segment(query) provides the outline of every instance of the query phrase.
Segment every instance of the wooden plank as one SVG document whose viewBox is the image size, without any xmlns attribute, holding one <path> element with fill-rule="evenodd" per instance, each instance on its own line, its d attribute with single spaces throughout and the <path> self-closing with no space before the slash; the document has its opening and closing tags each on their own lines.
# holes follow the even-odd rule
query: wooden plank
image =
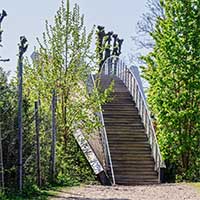
<svg viewBox="0 0 200 200">
<path fill-rule="evenodd" d="M 74 136 L 81 149 L 86 157 L 92 168 L 95 174 L 97 175 L 104 171 L 104 170 L 102 166 L 92 149 L 87 141 L 84 136 L 81 130 L 79 128 L 75 133 L 74 131 Z"/>
</svg>

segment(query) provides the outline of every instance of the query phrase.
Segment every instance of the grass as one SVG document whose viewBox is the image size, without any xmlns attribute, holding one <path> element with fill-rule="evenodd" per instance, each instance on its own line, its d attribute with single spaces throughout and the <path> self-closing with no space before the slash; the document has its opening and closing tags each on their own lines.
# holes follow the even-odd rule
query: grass
<svg viewBox="0 0 200 200">
<path fill-rule="evenodd" d="M 21 194 L 15 190 L 10 188 L 11 189 L 6 189 L 6 195 L 2 194 L 0 190 L 0 200 L 48 200 L 50 196 L 51 197 L 54 197 L 60 195 L 58 194 L 63 192 L 61 191 L 68 191 L 71 187 L 78 186 L 82 186 L 86 184 L 95 184 L 98 182 L 92 181 L 93 182 L 89 181 L 84 183 L 77 182 L 73 181 L 75 182 L 68 182 L 68 184 L 59 184 L 51 186 L 50 185 L 40 189 L 35 185 L 30 183 L 26 183 L 24 186 L 24 189 L 22 194 Z"/>
<path fill-rule="evenodd" d="M 0 200 L 48 200 L 50 196 L 51 197 L 59 196 L 57 195 L 63 191 L 68 191 L 71 187 L 76 186 L 81 186 L 86 184 L 76 184 L 74 185 L 65 186 L 63 185 L 57 186 L 53 186 L 46 188 L 40 189 L 36 186 L 32 186 L 29 188 L 25 189 L 23 193 L 22 194 L 16 193 L 18 192 L 10 191 L 7 195 L 3 195 L 0 191 Z"/>
<path fill-rule="evenodd" d="M 50 197 L 57 196 L 60 191 L 61 191 L 63 187 L 53 187 L 51 188 L 43 189 L 35 191 L 30 191 L 30 193 L 25 193 L 21 194 L 13 192 L 8 193 L 10 194 L 4 195 L 0 193 L 0 199 L 3 200 L 28 200 L 26 199 L 31 200 L 46 200 Z"/>
</svg>

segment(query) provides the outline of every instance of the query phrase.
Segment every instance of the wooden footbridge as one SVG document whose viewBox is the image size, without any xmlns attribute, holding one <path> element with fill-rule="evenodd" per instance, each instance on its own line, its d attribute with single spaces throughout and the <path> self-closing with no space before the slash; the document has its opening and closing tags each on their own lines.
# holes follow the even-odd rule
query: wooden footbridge
<svg viewBox="0 0 200 200">
<path fill-rule="evenodd" d="M 103 106 L 98 114 L 102 127 L 98 135 L 96 135 L 94 140 L 99 140 L 99 145 L 97 145 L 93 142 L 86 140 L 80 130 L 75 135 L 76 138 L 95 173 L 103 185 L 121 184 L 124 185 L 151 184 L 161 183 L 163 172 L 165 165 L 162 159 L 154 128 L 146 102 L 139 74 L 127 67 L 120 57 L 123 40 L 118 38 L 118 35 L 111 32 L 105 33 L 104 27 L 98 25 L 98 49 L 100 62 L 99 74 L 96 78 L 100 79 L 100 85 L 102 90 L 108 88 L 112 81 L 114 84 L 114 89 L 112 93 L 112 101 Z M 88 81 L 88 87 L 91 93 L 95 83 L 93 74 L 91 75 Z M 110 50 L 112 38 L 114 39 L 113 44 L 113 51 Z M 101 148 L 103 153 L 99 153 Z"/>
<path fill-rule="evenodd" d="M 132 185 L 143 184 L 155 184 L 160 182 L 162 174 L 162 170 L 165 166 L 161 155 L 154 128 L 141 86 L 134 74 L 124 63 L 118 56 L 112 56 L 107 59 L 102 66 L 101 81 L 102 90 L 109 87 L 110 83 L 114 81 L 114 90 L 112 94 L 112 101 L 102 107 L 102 112 L 99 113 L 99 117 L 102 124 L 102 128 L 100 132 L 101 143 L 103 148 L 104 160 L 100 160 L 95 152 L 96 147 L 94 146 L 90 148 L 94 156 L 88 159 L 90 162 L 92 167 L 96 169 L 96 173 L 102 183 L 107 185 L 112 184 Z"/>
</svg>

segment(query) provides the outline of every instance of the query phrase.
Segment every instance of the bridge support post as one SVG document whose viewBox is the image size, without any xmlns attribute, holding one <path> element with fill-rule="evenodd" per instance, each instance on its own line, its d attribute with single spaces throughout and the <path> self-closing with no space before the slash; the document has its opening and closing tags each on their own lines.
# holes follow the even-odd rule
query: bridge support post
<svg viewBox="0 0 200 200">
<path fill-rule="evenodd" d="M 160 172 L 159 177 L 160 183 L 165 183 L 166 182 L 165 177 L 165 168 L 160 168 Z"/>
<path fill-rule="evenodd" d="M 97 175 L 97 177 L 102 185 L 108 186 L 112 186 L 112 184 L 109 178 L 105 172 L 103 171 L 101 172 Z"/>
</svg>

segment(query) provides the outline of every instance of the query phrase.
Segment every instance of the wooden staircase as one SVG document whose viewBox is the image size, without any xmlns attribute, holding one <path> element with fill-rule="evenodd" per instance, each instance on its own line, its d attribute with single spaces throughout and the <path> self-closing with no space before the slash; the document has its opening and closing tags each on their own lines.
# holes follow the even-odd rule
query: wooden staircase
<svg viewBox="0 0 200 200">
<path fill-rule="evenodd" d="M 112 162 L 116 184 L 129 185 L 151 184 L 155 184 L 159 182 L 158 172 L 154 170 L 155 164 L 151 151 L 150 145 L 146 134 L 145 129 L 140 116 L 137 108 L 130 93 L 127 88 L 122 81 L 118 77 L 114 76 L 109 76 L 103 75 L 101 79 L 102 87 L 106 89 L 113 79 L 114 81 L 114 91 L 112 95 L 113 100 L 102 107 L 105 126 L 110 150 Z"/>
</svg>

